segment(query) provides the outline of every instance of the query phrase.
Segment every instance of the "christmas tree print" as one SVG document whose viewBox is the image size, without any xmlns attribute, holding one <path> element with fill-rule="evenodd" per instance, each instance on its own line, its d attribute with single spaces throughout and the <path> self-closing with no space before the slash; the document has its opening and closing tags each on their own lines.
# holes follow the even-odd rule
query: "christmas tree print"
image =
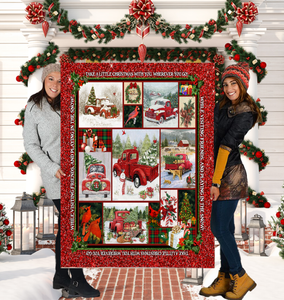
<svg viewBox="0 0 284 300">
<path fill-rule="evenodd" d="M 85 151 L 84 154 L 84 158 L 85 168 L 86 172 L 87 172 L 90 165 L 93 164 L 97 164 L 103 162 L 101 161 L 100 161 L 94 157 L 89 154 L 88 155 Z"/>
<path fill-rule="evenodd" d="M 134 222 L 136 224 L 138 220 L 138 206 L 134 208 L 127 217 L 124 221 L 124 222 L 131 223 L 129 222 Z"/>
<path fill-rule="evenodd" d="M 120 156 L 123 151 L 123 146 L 121 141 L 120 136 L 121 135 L 117 134 L 115 140 L 114 139 L 112 148 L 113 156 L 115 158 L 121 157 Z"/>
<path fill-rule="evenodd" d="M 190 202 L 189 203 L 188 193 L 184 193 L 184 197 L 181 208 L 179 215 L 180 220 L 185 224 L 187 224 L 188 220 L 192 218 L 193 216 L 193 215 Z"/>
<path fill-rule="evenodd" d="M 153 167 L 157 165 L 158 149 L 158 144 L 157 140 L 154 140 L 150 146 L 150 148 L 144 152 L 144 154 L 140 160 L 139 159 L 139 164 L 146 165 Z"/>
<path fill-rule="evenodd" d="M 276 237 L 271 239 L 277 244 L 277 247 L 281 249 L 279 253 L 280 256 L 283 260 L 284 258 L 284 195 L 282 195 L 281 198 L 281 203 L 276 214 L 276 218 L 272 217 L 272 222 L 268 222 L 273 230 L 273 236 Z M 282 186 L 284 189 L 284 184 Z"/>
<path fill-rule="evenodd" d="M 11 224 L 6 216 L 5 208 L 4 204 L 1 204 L 0 202 L 0 253 L 5 252 L 9 253 L 8 251 L 12 249 L 12 240 L 10 239 L 12 234 L 12 227 L 8 225 Z"/>
<path fill-rule="evenodd" d="M 92 86 L 90 93 L 88 97 L 88 99 L 87 104 L 94 105 L 96 105 L 96 97 L 94 87 Z"/>
</svg>

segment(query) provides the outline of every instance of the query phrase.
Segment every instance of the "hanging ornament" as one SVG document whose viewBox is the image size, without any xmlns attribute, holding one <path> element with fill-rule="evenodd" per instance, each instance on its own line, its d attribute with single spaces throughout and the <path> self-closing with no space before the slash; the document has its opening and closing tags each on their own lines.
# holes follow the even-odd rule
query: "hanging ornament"
<svg viewBox="0 0 284 300">
<path fill-rule="evenodd" d="M 49 27 L 49 23 L 45 20 L 45 16 L 46 14 L 43 10 L 44 6 L 40 3 L 36 2 L 32 2 L 26 7 L 25 11 L 29 14 L 27 14 L 26 18 L 30 23 L 34 25 L 42 23 L 42 27 L 45 37 L 46 37 Z"/>
<path fill-rule="evenodd" d="M 257 15 L 258 15 L 258 10 L 256 6 L 253 2 L 243 2 L 242 4 L 242 8 L 236 7 L 236 6 L 232 1 L 231 5 L 234 7 L 237 18 L 238 21 L 236 25 L 239 37 L 241 35 L 243 24 L 250 24 L 255 20 Z"/>
<path fill-rule="evenodd" d="M 150 30 L 150 26 L 147 20 L 154 14 L 155 7 L 151 0 L 134 0 L 130 3 L 129 8 L 129 14 L 133 16 L 137 19 L 136 32 L 136 33 L 139 37 L 143 38 L 149 34 Z M 143 24 L 144 25 L 144 29 L 142 31 L 142 29 Z"/>
<path fill-rule="evenodd" d="M 143 63 L 146 55 L 147 49 L 146 47 L 143 43 L 139 45 L 138 49 L 139 57 L 142 63 Z"/>
</svg>

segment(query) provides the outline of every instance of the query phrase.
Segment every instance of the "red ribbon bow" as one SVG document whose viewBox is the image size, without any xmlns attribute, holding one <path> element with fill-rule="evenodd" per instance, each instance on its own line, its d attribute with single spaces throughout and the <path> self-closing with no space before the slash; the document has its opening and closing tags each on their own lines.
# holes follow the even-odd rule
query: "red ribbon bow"
<svg viewBox="0 0 284 300">
<path fill-rule="evenodd" d="M 138 36 L 143 38 L 148 35 L 150 31 L 150 27 L 147 21 L 154 13 L 155 8 L 154 5 L 151 0 L 134 0 L 130 3 L 129 8 L 129 14 L 135 17 L 138 21 L 136 27 L 136 32 Z M 141 28 L 144 23 L 145 27 L 143 30 Z"/>
<path fill-rule="evenodd" d="M 256 6 L 253 2 L 243 2 L 242 5 L 243 6 L 242 8 L 236 7 L 236 5 L 232 2 L 231 4 L 234 8 L 236 12 L 238 21 L 239 21 L 245 24 L 249 24 L 253 22 L 258 14 L 258 10 Z"/>
<path fill-rule="evenodd" d="M 137 83 L 136 82 L 134 83 L 130 83 L 130 89 L 135 88 L 136 90 L 137 87 Z"/>
<path fill-rule="evenodd" d="M 170 215 L 170 212 L 176 213 L 176 208 L 173 207 L 173 205 L 169 205 L 168 207 L 167 205 L 161 208 L 162 220 L 165 220 L 168 214 Z"/>
<path fill-rule="evenodd" d="M 32 2 L 26 7 L 25 11 L 29 14 L 27 14 L 26 19 L 33 25 L 42 23 L 45 19 L 45 12 L 43 11 L 43 7 L 44 8 L 42 4 L 37 2 Z"/>
</svg>

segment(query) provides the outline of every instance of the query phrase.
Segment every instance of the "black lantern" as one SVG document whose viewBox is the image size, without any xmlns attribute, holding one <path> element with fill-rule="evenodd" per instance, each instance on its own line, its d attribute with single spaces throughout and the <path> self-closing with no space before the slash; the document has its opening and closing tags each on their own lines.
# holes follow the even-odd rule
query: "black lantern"
<svg viewBox="0 0 284 300">
<path fill-rule="evenodd" d="M 252 217 L 249 226 L 248 224 L 249 232 L 249 254 L 254 254 L 262 256 L 267 256 L 265 252 L 265 225 L 261 216 L 257 214 L 255 214 L 253 218 Z"/>
<path fill-rule="evenodd" d="M 203 268 L 185 268 L 185 277 L 183 281 L 182 280 L 182 284 L 200 285 L 202 285 L 204 276 Z"/>
<path fill-rule="evenodd" d="M 11 208 L 13 211 L 13 249 L 12 254 L 31 254 L 35 252 L 35 213 L 37 209 L 33 201 L 32 196 L 27 194 L 24 192 L 22 197 L 18 196 L 13 207 Z"/>
<path fill-rule="evenodd" d="M 248 240 L 247 227 L 247 203 L 246 199 L 241 199 L 238 203 L 236 210 L 234 214 L 235 231 L 234 235 L 236 240 L 243 241 Z"/>
<path fill-rule="evenodd" d="M 38 205 L 38 233 L 37 238 L 41 240 L 53 240 L 55 239 L 54 228 L 54 205 L 53 201 L 45 196 L 41 196 Z"/>
</svg>

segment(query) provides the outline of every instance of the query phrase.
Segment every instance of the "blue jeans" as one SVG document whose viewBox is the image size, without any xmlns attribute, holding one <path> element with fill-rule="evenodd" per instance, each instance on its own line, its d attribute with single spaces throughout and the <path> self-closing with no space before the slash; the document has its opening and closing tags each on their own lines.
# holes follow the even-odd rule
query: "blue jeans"
<svg viewBox="0 0 284 300">
<path fill-rule="evenodd" d="M 234 234 L 235 229 L 234 220 L 234 213 L 237 206 L 239 200 L 224 200 L 222 201 L 213 201 L 212 207 L 211 218 L 211 230 L 214 235 L 217 239 L 220 244 L 221 267 L 220 270 L 222 272 L 226 272 L 231 273 L 233 276 L 243 270 L 239 253 L 235 239 Z"/>
</svg>

